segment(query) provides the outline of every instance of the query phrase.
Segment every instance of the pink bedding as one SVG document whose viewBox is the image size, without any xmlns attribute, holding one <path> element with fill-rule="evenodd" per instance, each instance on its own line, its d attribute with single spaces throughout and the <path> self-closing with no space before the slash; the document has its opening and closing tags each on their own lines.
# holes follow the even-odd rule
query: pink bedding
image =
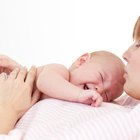
<svg viewBox="0 0 140 140">
<path fill-rule="evenodd" d="M 140 106 L 139 101 L 133 100 L 129 97 L 124 97 L 117 101 L 119 104 L 123 104 L 123 106 L 118 105 L 111 103 L 103 103 L 101 107 L 97 108 L 81 104 L 74 103 L 53 99 L 47 99 L 39 102 L 30 109 L 22 118 L 18 123 L 15 129 L 11 131 L 8 135 L 0 135 L 0 140 L 94 140 L 140 140 Z"/>
</svg>

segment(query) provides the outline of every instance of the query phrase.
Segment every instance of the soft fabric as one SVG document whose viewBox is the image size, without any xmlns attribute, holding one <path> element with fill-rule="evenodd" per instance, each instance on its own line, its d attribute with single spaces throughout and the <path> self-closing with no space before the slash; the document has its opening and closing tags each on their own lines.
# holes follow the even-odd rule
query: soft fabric
<svg viewBox="0 0 140 140">
<path fill-rule="evenodd" d="M 112 103 L 103 103 L 102 106 L 97 108 L 82 104 L 69 102 L 53 99 L 46 99 L 39 102 L 35 105 L 23 116 L 21 120 L 17 123 L 16 128 L 7 135 L 1 135 L 0 140 L 58 140 L 113 140 L 140 140 L 140 108 L 139 101 L 137 101 L 127 97 L 122 101 L 120 100 L 117 101 L 121 104 L 123 103 L 124 106 L 117 105 Z M 127 106 L 129 99 L 133 106 Z"/>
</svg>

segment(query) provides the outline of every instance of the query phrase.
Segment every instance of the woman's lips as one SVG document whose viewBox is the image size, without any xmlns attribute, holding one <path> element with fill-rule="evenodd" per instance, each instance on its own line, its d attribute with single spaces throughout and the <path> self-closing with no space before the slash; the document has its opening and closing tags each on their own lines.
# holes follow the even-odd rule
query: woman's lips
<svg viewBox="0 0 140 140">
<path fill-rule="evenodd" d="M 123 76 L 126 80 L 127 74 L 126 69 Z"/>
</svg>

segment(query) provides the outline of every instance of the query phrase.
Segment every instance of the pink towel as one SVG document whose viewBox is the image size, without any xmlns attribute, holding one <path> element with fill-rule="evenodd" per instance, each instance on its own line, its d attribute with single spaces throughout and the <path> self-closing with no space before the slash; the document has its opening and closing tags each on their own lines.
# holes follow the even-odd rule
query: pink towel
<svg viewBox="0 0 140 140">
<path fill-rule="evenodd" d="M 8 135 L 0 135 L 0 140 L 94 140 L 140 140 L 140 108 L 139 101 L 135 100 L 127 96 L 122 100 L 117 100 L 118 104 L 123 104 L 123 106 L 118 105 L 110 103 L 103 103 L 102 106 L 97 108 L 82 104 L 74 103 L 53 99 L 46 99 L 39 102 L 30 109 L 22 118 L 17 124 L 15 129 L 11 131 Z M 128 107 L 129 102 L 133 105 Z"/>
</svg>

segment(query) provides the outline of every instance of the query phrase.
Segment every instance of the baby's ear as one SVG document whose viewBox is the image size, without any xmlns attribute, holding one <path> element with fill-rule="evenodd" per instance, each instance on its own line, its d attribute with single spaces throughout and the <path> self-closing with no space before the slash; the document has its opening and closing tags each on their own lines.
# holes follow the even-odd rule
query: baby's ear
<svg viewBox="0 0 140 140">
<path fill-rule="evenodd" d="M 86 53 L 82 55 L 75 61 L 75 66 L 77 67 L 90 60 L 91 56 L 91 54 L 90 53 Z"/>
</svg>

